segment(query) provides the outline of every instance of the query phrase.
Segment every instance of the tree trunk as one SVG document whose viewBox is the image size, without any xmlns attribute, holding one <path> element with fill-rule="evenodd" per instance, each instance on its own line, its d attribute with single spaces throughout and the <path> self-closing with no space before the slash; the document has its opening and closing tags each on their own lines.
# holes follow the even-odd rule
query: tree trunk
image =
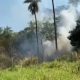
<svg viewBox="0 0 80 80">
<path fill-rule="evenodd" d="M 37 21 L 36 12 L 35 14 L 35 18 L 36 30 L 36 34 L 37 44 L 37 48 L 38 60 L 39 58 L 39 45 L 38 34 L 38 28 Z"/>
<path fill-rule="evenodd" d="M 58 50 L 57 37 L 57 27 L 55 17 L 55 9 L 54 4 L 54 0 L 52 0 L 53 13 L 54 26 L 55 30 L 55 42 L 56 50 Z"/>
</svg>

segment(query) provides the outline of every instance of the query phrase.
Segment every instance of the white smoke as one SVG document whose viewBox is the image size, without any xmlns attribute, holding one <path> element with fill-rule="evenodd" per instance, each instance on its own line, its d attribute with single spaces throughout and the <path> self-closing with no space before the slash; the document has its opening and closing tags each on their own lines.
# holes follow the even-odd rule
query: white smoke
<svg viewBox="0 0 80 80">
<path fill-rule="evenodd" d="M 70 3 L 75 6 L 75 7 L 79 4 L 80 0 L 69 0 Z"/>
<path fill-rule="evenodd" d="M 57 44 L 59 44 L 59 48 L 63 48 L 62 49 L 65 47 L 68 51 L 69 49 L 70 51 L 71 47 L 70 43 L 67 37 L 69 36 L 69 31 L 73 30 L 74 29 L 76 25 L 77 15 L 76 10 L 74 6 L 70 5 L 69 9 L 67 10 L 63 10 L 60 14 L 61 19 L 60 17 L 60 23 L 61 25 L 59 27 L 59 31 L 58 31 L 61 36 L 58 38 L 59 43 Z M 62 46 L 61 47 L 61 45 L 62 45 Z"/>
<path fill-rule="evenodd" d="M 70 35 L 69 32 L 70 31 L 74 29 L 76 25 L 77 15 L 76 10 L 74 6 L 70 5 L 70 6 L 67 10 L 63 10 L 61 11 L 59 17 L 60 15 L 60 20 L 58 28 L 58 31 L 60 35 L 58 38 L 58 48 L 60 53 L 61 53 L 64 52 L 62 53 L 69 51 L 71 51 L 72 46 L 71 46 L 70 42 L 67 37 Z M 47 56 L 52 56 L 53 53 L 54 55 L 55 51 L 55 42 L 54 41 L 50 42 L 52 41 L 46 41 L 43 43 L 44 47 L 44 54 L 48 55 L 47 54 L 49 55 Z"/>
<path fill-rule="evenodd" d="M 70 35 L 69 32 L 70 31 L 74 29 L 76 25 L 77 16 L 76 9 L 73 5 L 69 5 L 71 6 L 67 9 L 61 11 L 59 15 L 60 16 L 60 20 L 58 28 L 58 32 L 60 35 L 58 38 L 58 46 L 59 52 L 57 52 L 56 56 L 54 55 L 56 51 L 55 48 L 55 41 L 50 41 L 48 40 L 43 42 L 44 53 L 42 53 L 44 58 L 47 59 L 48 58 L 52 59 L 50 58 L 57 58 L 55 57 L 60 56 L 60 52 L 62 54 L 63 53 L 71 50 L 72 46 L 71 47 L 70 42 L 67 37 Z M 31 53 L 36 53 L 37 48 L 33 48 L 36 47 L 34 45 L 32 46 L 33 43 L 36 44 L 36 42 L 35 40 L 32 44 L 29 40 L 26 45 L 24 42 L 24 46 L 25 45 L 24 47 L 28 49 L 28 51 L 31 51 Z M 42 47 L 41 43 L 38 43 L 41 45 L 39 45 L 41 49 L 40 48 L 40 52 L 42 50 L 41 46 Z M 23 46 L 21 47 L 22 49 L 23 47 Z"/>
<path fill-rule="evenodd" d="M 54 42 L 52 42 L 48 40 L 43 43 L 44 49 L 44 55 L 48 54 L 46 55 L 50 56 L 52 54 L 53 54 L 55 46 L 54 47 Z"/>
</svg>

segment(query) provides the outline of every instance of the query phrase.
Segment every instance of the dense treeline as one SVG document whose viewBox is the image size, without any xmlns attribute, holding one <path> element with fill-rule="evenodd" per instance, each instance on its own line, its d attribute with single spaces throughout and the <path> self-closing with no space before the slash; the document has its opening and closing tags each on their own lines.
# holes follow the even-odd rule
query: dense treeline
<svg viewBox="0 0 80 80">
<path fill-rule="evenodd" d="M 35 55 L 39 54 L 35 51 L 37 50 L 36 47 L 37 49 L 36 42 L 36 31 L 35 27 L 36 29 L 35 24 L 35 22 L 30 22 L 29 26 L 27 27 L 23 30 L 19 32 L 16 32 L 12 31 L 10 27 L 8 27 L 8 26 L 3 29 L 4 28 L 0 28 L 0 52 L 1 58 L 3 54 L 4 55 L 10 58 L 10 59 L 15 58 L 15 61 L 17 58 L 17 60 L 26 56 L 26 57 L 34 55 Z M 42 45 L 42 41 L 45 40 L 52 40 L 50 41 L 54 40 L 54 28 L 52 24 L 54 24 L 48 21 L 43 22 L 43 23 L 38 21 L 38 26 L 39 24 L 38 28 L 39 32 L 38 31 L 39 40 L 39 44 L 40 48 Z M 31 54 L 30 52 L 31 50 Z"/>
<path fill-rule="evenodd" d="M 38 56 L 37 50 L 36 37 L 36 29 L 35 22 L 33 22 L 31 21 L 28 26 L 28 27 L 25 28 L 25 29 L 18 32 L 15 32 L 9 27 L 8 26 L 4 28 L 0 28 L 0 66 L 5 67 L 6 64 L 7 67 L 12 65 L 14 59 L 14 63 L 19 63 L 17 62 L 25 57 L 27 57 Z M 42 22 L 38 21 L 38 33 L 39 43 L 39 47 L 41 48 L 40 52 L 41 51 L 39 56 L 41 57 L 42 59 L 44 52 L 42 52 L 42 48 L 43 48 L 42 42 L 48 40 L 53 41 L 55 37 L 54 36 L 54 28 L 53 23 L 46 20 L 47 21 Z M 80 34 L 79 36 L 80 30 L 80 22 L 78 19 L 77 24 L 77 25 L 75 29 L 70 32 L 69 40 L 71 41 L 71 45 L 73 46 L 73 49 L 79 51 L 80 47 L 80 37 L 79 39 Z"/>
</svg>

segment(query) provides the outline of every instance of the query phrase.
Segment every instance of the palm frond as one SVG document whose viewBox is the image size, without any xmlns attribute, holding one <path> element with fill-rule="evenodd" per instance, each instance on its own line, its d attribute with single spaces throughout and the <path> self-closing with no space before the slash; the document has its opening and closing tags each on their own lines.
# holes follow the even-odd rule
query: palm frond
<svg viewBox="0 0 80 80">
<path fill-rule="evenodd" d="M 34 0 L 25 0 L 24 3 L 29 3 L 33 1 Z"/>
<path fill-rule="evenodd" d="M 39 7 L 38 9 L 38 3 L 35 1 L 31 2 L 31 3 L 28 8 L 28 9 L 34 16 L 35 12 L 38 12 Z"/>
<path fill-rule="evenodd" d="M 34 1 L 39 2 L 42 0 L 25 0 L 24 3 L 29 3 Z"/>
</svg>

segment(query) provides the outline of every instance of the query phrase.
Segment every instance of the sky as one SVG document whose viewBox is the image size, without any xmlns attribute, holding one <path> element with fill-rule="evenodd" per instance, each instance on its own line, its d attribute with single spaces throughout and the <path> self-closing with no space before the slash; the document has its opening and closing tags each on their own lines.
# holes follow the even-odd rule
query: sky
<svg viewBox="0 0 80 80">
<path fill-rule="evenodd" d="M 32 16 L 28 10 L 27 11 L 27 6 L 29 5 L 22 3 L 25 1 L 23 0 L 0 0 L 0 27 L 4 27 L 8 26 L 11 27 L 12 30 L 16 31 L 16 32 L 21 30 L 28 26 L 29 22 L 32 20 Z M 42 1 L 39 6 L 40 6 L 40 12 L 38 13 L 42 13 L 46 14 L 46 12 L 44 12 L 45 7 L 46 8 L 50 8 L 51 10 L 52 6 L 51 1 L 53 0 L 49 1 L 51 0 L 42 0 Z M 63 5 L 67 5 L 68 4 L 68 0 L 54 0 L 55 2 L 55 7 L 57 7 Z"/>
</svg>

